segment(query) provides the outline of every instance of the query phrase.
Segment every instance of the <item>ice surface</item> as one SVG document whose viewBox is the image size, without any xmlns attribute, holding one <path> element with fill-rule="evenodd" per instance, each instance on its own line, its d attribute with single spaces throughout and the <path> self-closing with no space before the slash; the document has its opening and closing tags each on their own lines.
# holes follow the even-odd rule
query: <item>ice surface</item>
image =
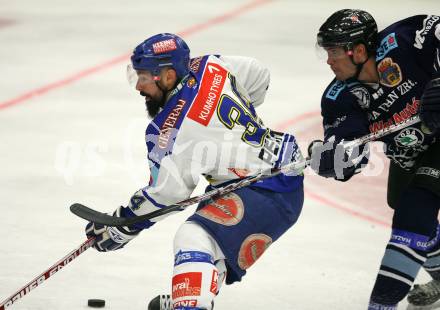
<svg viewBox="0 0 440 310">
<path fill-rule="evenodd" d="M 315 57 L 314 42 L 317 29 L 328 15 L 339 8 L 356 7 L 365 9 L 376 15 L 380 28 L 395 20 L 417 13 L 438 13 L 438 1 L 293 1 L 194 0 L 190 1 L 127 1 L 105 0 L 50 1 L 0 0 L 0 211 L 1 246 L 0 251 L 0 300 L 4 299 L 84 241 L 84 222 L 69 213 L 68 206 L 74 202 L 81 202 L 100 210 L 111 211 L 121 204 L 126 204 L 131 194 L 149 181 L 143 134 L 146 123 L 143 100 L 125 81 L 125 57 L 142 39 L 159 32 L 182 33 L 192 49 L 192 55 L 213 53 L 256 57 L 268 66 L 272 73 L 271 87 L 265 103 L 258 111 L 267 124 L 295 133 L 303 145 L 321 135 L 319 111 L 320 93 L 332 77 L 330 70 Z M 339 184 L 307 175 L 307 196 L 303 212 L 298 223 L 268 250 L 241 282 L 231 286 L 224 286 L 216 302 L 216 309 L 311 309 L 360 310 L 365 309 L 390 230 L 388 226 L 391 214 L 385 205 L 386 174 L 379 171 L 376 177 L 362 177 L 347 184 Z M 91 249 L 13 306 L 14 309 L 85 309 L 88 298 L 101 298 L 107 301 L 106 309 L 145 309 L 149 299 L 169 289 L 172 266 L 172 239 L 177 228 L 195 208 L 191 208 L 156 225 L 119 252 L 102 254 Z M 424 272 L 417 281 L 427 280 Z M 407 308 L 404 301 L 398 309 Z"/>
</svg>

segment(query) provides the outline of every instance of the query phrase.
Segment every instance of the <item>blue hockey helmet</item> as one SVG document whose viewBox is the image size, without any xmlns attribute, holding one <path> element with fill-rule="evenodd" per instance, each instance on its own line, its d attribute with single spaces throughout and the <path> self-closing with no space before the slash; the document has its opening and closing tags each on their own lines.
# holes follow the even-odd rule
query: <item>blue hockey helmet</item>
<svg viewBox="0 0 440 310">
<path fill-rule="evenodd" d="M 182 78 L 189 72 L 190 50 L 185 41 L 177 35 L 169 33 L 162 33 L 153 36 L 147 39 L 135 48 L 131 57 L 132 66 L 134 70 L 147 70 L 154 76 L 158 76 L 162 68 L 167 67 L 173 68 L 176 72 L 178 78 Z"/>
</svg>

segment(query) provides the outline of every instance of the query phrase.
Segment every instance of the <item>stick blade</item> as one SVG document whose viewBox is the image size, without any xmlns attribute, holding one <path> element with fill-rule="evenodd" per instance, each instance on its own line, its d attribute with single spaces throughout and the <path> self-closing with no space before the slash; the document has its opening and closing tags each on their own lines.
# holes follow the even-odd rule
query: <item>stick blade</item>
<svg viewBox="0 0 440 310">
<path fill-rule="evenodd" d="M 99 212 L 85 206 L 79 203 L 75 203 L 70 206 L 70 211 L 74 214 L 81 218 L 95 223 L 104 225 L 109 226 L 125 226 L 125 219 L 123 218 L 112 216 L 105 213 Z"/>
</svg>

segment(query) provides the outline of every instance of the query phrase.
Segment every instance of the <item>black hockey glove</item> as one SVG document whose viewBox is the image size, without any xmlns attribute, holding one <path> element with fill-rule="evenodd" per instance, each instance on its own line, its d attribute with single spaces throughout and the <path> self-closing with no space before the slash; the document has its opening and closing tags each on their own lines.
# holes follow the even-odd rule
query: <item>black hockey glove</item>
<svg viewBox="0 0 440 310">
<path fill-rule="evenodd" d="M 440 78 L 436 78 L 428 83 L 422 96 L 420 102 L 420 117 L 422 121 L 430 131 L 434 132 L 438 132 L 440 128 Z"/>
<path fill-rule="evenodd" d="M 356 171 L 356 166 L 352 160 L 350 160 L 349 150 L 345 149 L 342 143 L 336 143 L 333 137 L 324 143 L 322 140 L 316 140 L 311 142 L 308 148 L 308 152 L 311 162 L 311 168 L 319 175 L 328 178 L 334 178 L 341 181 L 346 181 L 354 175 Z"/>
<path fill-rule="evenodd" d="M 88 238 L 95 237 L 94 248 L 101 252 L 104 252 L 116 250 L 123 248 L 127 243 L 133 239 L 139 234 L 139 230 L 132 230 L 127 227 L 109 227 L 91 222 L 89 222 L 86 227 L 85 231 Z M 123 208 L 121 205 L 113 214 L 117 216 L 121 216 L 121 212 Z"/>
</svg>

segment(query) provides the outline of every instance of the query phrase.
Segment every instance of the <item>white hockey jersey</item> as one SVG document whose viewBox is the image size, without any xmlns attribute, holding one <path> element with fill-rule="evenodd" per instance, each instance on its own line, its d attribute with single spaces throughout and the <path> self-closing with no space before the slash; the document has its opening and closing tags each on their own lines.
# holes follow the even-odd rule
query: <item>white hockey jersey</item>
<svg viewBox="0 0 440 310">
<path fill-rule="evenodd" d="M 277 132 L 265 127 L 256 114 L 254 107 L 263 102 L 270 80 L 269 71 L 253 58 L 209 55 L 192 59 L 190 65 L 191 70 L 189 75 L 185 77 L 171 93 L 164 108 L 151 122 L 146 131 L 146 142 L 148 149 L 148 157 L 151 175 L 149 185 L 136 192 L 131 199 L 126 216 L 146 214 L 190 197 L 202 175 L 214 186 L 288 164 L 303 159 L 294 137 L 289 134 Z M 287 176 L 283 174 L 254 184 L 254 186 L 280 192 L 290 191 L 302 185 L 303 176 Z M 138 228 L 146 228 L 169 214 L 141 224 Z"/>
</svg>

